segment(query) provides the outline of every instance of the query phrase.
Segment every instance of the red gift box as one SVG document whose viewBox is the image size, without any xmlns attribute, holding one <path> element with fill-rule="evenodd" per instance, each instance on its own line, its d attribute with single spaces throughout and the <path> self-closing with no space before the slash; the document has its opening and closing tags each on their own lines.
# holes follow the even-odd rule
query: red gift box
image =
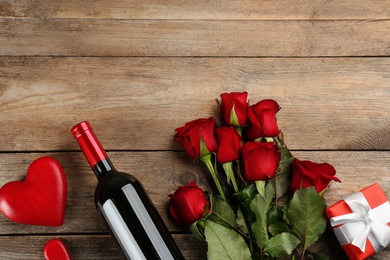
<svg viewBox="0 0 390 260">
<path fill-rule="evenodd" d="M 326 209 L 326 213 L 329 218 L 335 234 L 347 255 L 352 260 L 362 260 L 372 255 L 386 247 L 390 244 L 390 203 L 378 183 L 376 183 L 368 187 L 347 197 L 343 200 L 336 203 Z"/>
</svg>

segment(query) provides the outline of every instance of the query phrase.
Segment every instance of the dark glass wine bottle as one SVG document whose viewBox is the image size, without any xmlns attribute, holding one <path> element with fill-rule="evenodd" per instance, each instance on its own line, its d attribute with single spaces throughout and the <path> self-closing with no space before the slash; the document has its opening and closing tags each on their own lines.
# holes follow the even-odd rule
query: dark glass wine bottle
<svg viewBox="0 0 390 260">
<path fill-rule="evenodd" d="M 95 202 L 97 207 L 101 213 L 112 235 L 121 249 L 126 258 L 134 260 L 143 259 L 160 259 L 164 260 L 173 259 L 184 259 L 181 253 L 159 214 L 149 198 L 142 185 L 134 176 L 124 173 L 118 172 L 114 167 L 92 129 L 88 121 L 84 121 L 73 127 L 71 131 L 78 143 L 88 162 L 98 179 L 98 183 L 95 192 Z"/>
</svg>

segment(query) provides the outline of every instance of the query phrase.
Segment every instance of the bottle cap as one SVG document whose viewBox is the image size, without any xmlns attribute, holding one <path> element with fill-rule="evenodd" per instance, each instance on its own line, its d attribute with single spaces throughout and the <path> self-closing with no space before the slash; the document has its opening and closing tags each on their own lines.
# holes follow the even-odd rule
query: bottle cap
<svg viewBox="0 0 390 260">
<path fill-rule="evenodd" d="M 86 158 L 90 165 L 92 167 L 104 159 L 108 158 L 108 157 L 104 149 L 95 135 L 89 122 L 87 121 L 83 121 L 73 127 L 71 131 L 73 135 L 77 141 Z"/>
</svg>

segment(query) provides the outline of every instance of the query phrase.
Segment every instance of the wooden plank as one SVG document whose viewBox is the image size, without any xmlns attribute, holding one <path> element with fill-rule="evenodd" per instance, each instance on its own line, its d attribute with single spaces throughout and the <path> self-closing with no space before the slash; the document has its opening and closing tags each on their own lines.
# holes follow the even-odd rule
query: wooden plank
<svg viewBox="0 0 390 260">
<path fill-rule="evenodd" d="M 19 56 L 164 56 L 210 56 L 235 57 L 304 56 L 388 56 L 390 52 L 388 45 L 390 38 L 389 30 L 390 20 L 341 20 L 331 21 L 327 20 L 311 21 L 279 21 L 200 20 L 104 20 L 82 19 L 56 19 L 2 18 L 0 22 L 0 55 Z"/>
<path fill-rule="evenodd" d="M 73 235 L 65 236 L 55 236 L 64 242 L 68 249 L 73 259 L 94 260 L 104 260 L 108 259 L 113 260 L 122 260 L 123 258 L 113 239 L 108 235 Z M 17 259 L 20 260 L 40 260 L 44 258 L 43 256 L 42 249 L 46 242 L 55 237 L 49 236 L 0 236 L 0 259 L 5 260 Z M 206 259 L 206 245 L 192 235 L 186 234 L 178 234 L 173 236 L 186 260 L 187 259 L 194 259 L 192 260 Z"/>
<path fill-rule="evenodd" d="M 70 0 L 66 1 L 34 0 L 0 0 L 0 16 L 7 17 L 27 17 L 50 18 L 86 18 L 135 19 L 248 19 L 326 19 L 389 19 L 390 9 L 389 11 L 390 1 L 378 1 L 372 0 L 368 1 L 358 0 L 331 1 L 315 0 L 292 1 L 286 0 L 263 1 L 249 0 L 242 0 L 238 1 L 232 0 L 199 1 L 193 2 L 174 0 L 168 1 L 133 0 L 135 1 L 115 0 L 108 2 L 103 0 L 91 1 L 84 1 Z"/>
<path fill-rule="evenodd" d="M 82 153 L 50 153 L 38 154 L 34 153 L 24 154 L 4 153 L 0 155 L 0 164 L 4 166 L 0 172 L 0 187 L 12 180 L 22 180 L 26 174 L 28 166 L 30 163 L 41 156 L 48 155 L 58 160 L 63 167 L 67 175 L 68 191 L 68 196 L 65 216 L 64 225 L 59 227 L 49 227 L 25 225 L 17 224 L 6 218 L 0 214 L 0 234 L 45 233 L 77 233 L 106 232 L 106 228 L 94 204 L 94 192 L 98 181 L 90 168 Z M 187 184 L 190 180 L 197 179 L 200 174 L 200 169 L 186 169 L 187 160 L 184 155 L 170 152 L 166 153 L 156 152 L 147 153 L 119 152 L 109 154 L 118 170 L 125 171 L 134 175 L 143 183 L 150 197 L 171 230 L 182 230 L 173 223 L 167 212 L 168 195 L 173 193 L 179 185 Z M 199 180 L 199 184 L 206 185 L 207 180 Z"/>
<path fill-rule="evenodd" d="M 278 101 L 282 108 L 277 115 L 279 126 L 284 132 L 287 143 L 292 150 L 357 150 L 390 149 L 390 142 L 387 137 L 390 133 L 388 112 L 386 108 L 390 106 L 390 71 L 390 58 L 321 58 L 311 59 L 289 58 L 268 59 L 222 58 L 97 58 L 1 57 L 0 62 L 0 140 L 0 151 L 32 151 L 77 150 L 77 145 L 70 133 L 70 127 L 83 120 L 90 120 L 106 149 L 127 150 L 182 150 L 181 146 L 173 142 L 174 129 L 196 118 L 217 116 L 217 105 L 215 101 L 221 93 L 236 91 L 248 91 L 251 105 L 264 98 L 272 98 Z"/>
<path fill-rule="evenodd" d="M 66 171 L 69 189 L 65 222 L 62 227 L 45 227 L 17 224 L 0 215 L 0 259 L 43 259 L 42 247 L 51 237 L 59 237 L 66 242 L 74 259 L 123 259 L 109 235 L 93 203 L 93 195 L 96 179 L 68 130 L 81 120 L 90 120 L 117 169 L 132 173 L 140 179 L 187 259 L 206 259 L 206 245 L 188 234 L 188 230 L 175 224 L 167 210 L 168 197 L 177 187 L 195 179 L 203 189 L 211 189 L 205 168 L 193 163 L 172 139 L 175 128 L 192 119 L 218 115 L 215 100 L 221 93 L 233 91 L 249 91 L 251 104 L 263 98 L 274 98 L 283 108 L 278 114 L 278 122 L 294 155 L 301 159 L 330 163 L 335 166 L 342 183 L 333 183 L 325 197 L 328 205 L 377 181 L 390 199 L 389 151 L 390 147 L 387 108 L 390 104 L 389 54 L 390 1 L 358 0 L 333 1 L 317 0 L 290 1 L 286 0 L 265 1 L 249 0 L 182 1 L 116 0 L 57 1 L 41 0 L 0 0 L 0 137 L 0 187 L 9 181 L 22 180 L 30 163 L 40 156 L 49 155 L 58 159 Z M 331 260 L 344 258 L 338 255 L 339 248 L 332 233 L 327 232 L 310 250 L 329 255 Z M 388 259 L 390 249 L 385 249 L 369 259 Z"/>
<path fill-rule="evenodd" d="M 73 259 L 94 260 L 104 260 L 108 259 L 113 260 L 122 260 L 123 258 L 117 247 L 112 239 L 109 235 L 61 235 L 55 237 L 62 240 L 67 247 Z M 46 236 L 0 236 L 0 258 L 3 260 L 39 260 L 43 259 L 42 249 L 46 242 L 54 237 L 48 235 Z M 191 260 L 198 260 L 207 259 L 207 247 L 205 243 L 200 241 L 190 234 L 174 234 L 173 236 L 185 258 Z M 321 253 L 330 257 L 329 260 L 337 260 L 341 259 L 338 252 L 339 246 L 331 248 L 327 247 L 328 243 L 324 238 L 320 238 L 319 242 L 310 248 L 311 251 Z M 369 259 L 373 260 L 386 260 L 390 251 L 389 247 L 379 252 L 374 256 Z"/>
<path fill-rule="evenodd" d="M 86 260 L 90 259 L 97 260 L 102 259 L 119 260 L 123 258 L 112 238 L 108 235 L 61 235 L 55 237 L 61 239 L 67 247 L 73 259 L 81 259 Z M 42 259 L 43 256 L 42 251 L 44 244 L 54 236 L 46 235 L 48 236 L 0 236 L 0 258 L 6 260 L 10 259 L 27 260 Z M 206 259 L 207 247 L 205 243 L 197 239 L 192 234 L 174 234 L 173 236 L 185 258 L 196 260 Z M 313 252 L 321 253 L 328 256 L 330 260 L 339 260 L 342 255 L 339 245 L 332 243 L 332 247 L 329 247 L 330 243 L 329 239 L 335 239 L 329 232 L 329 237 L 323 237 L 314 245 L 309 248 Z M 382 260 L 387 259 L 390 249 L 386 248 L 369 259 L 375 259 Z"/>
<path fill-rule="evenodd" d="M 106 232 L 106 229 L 93 203 L 93 195 L 97 181 L 81 152 L 62 152 L 60 153 L 0 153 L 0 187 L 8 182 L 23 179 L 30 163 L 41 156 L 48 155 L 57 159 L 63 167 L 67 175 L 68 189 L 68 198 L 64 225 L 59 227 L 47 227 L 16 224 L 0 214 L 0 235 L 21 234 L 69 234 L 76 233 L 83 234 Z M 185 185 L 189 182 L 195 180 L 204 190 L 211 190 L 210 185 L 211 181 L 206 169 L 201 165 L 193 163 L 184 152 L 108 152 L 117 169 L 134 175 L 143 183 L 150 197 L 170 230 L 176 232 L 186 230 L 177 225 L 169 215 L 167 207 L 169 199 L 168 195 L 173 193 L 180 185 Z M 354 192 L 376 182 L 380 184 L 386 195 L 390 198 L 390 154 L 386 151 L 368 151 L 364 152 L 352 151 L 347 152 L 317 151 L 293 151 L 293 155 L 302 160 L 310 160 L 316 162 L 328 162 L 334 166 L 342 183 L 333 182 L 325 197 L 329 206 Z"/>
</svg>

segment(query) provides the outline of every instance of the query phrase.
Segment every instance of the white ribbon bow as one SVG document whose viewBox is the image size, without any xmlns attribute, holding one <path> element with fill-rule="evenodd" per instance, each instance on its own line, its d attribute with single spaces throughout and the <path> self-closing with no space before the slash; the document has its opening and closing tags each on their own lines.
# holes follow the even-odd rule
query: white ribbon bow
<svg viewBox="0 0 390 260">
<path fill-rule="evenodd" d="M 373 209 L 371 209 L 367 200 L 361 192 L 356 192 L 345 199 L 344 201 L 348 204 L 352 211 L 352 213 L 330 218 L 330 221 L 332 226 L 342 225 L 334 229 L 335 234 L 341 245 L 343 245 L 351 243 L 359 248 L 363 252 L 365 252 L 367 238 L 369 239 L 375 250 L 377 252 L 390 245 L 390 228 L 387 224 L 390 220 L 390 202 L 388 201 Z"/>
</svg>

